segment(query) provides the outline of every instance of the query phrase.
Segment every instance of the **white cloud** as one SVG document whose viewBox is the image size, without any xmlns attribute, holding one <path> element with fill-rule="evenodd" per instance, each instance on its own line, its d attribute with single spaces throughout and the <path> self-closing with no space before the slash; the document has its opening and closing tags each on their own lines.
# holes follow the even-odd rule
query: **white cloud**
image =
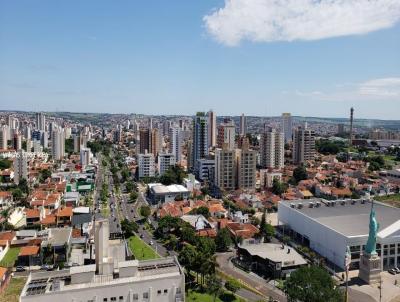
<svg viewBox="0 0 400 302">
<path fill-rule="evenodd" d="M 210 13 L 203 18 L 208 33 L 218 41 L 229 46 L 235 46 L 243 40 L 248 40 L 258 42 L 305 40 L 315 40 L 333 37 L 362 34 L 390 27 L 400 20 L 400 0 L 395 0 L 225 0 L 225 6 Z"/>
<path fill-rule="evenodd" d="M 371 80 L 366 82 L 359 85 L 359 92 L 361 95 L 365 95 L 381 97 L 400 97 L 400 78 L 396 78 L 386 78 Z"/>
<path fill-rule="evenodd" d="M 389 78 L 382 78 L 369 80 L 361 83 L 341 85 L 334 85 L 335 88 L 331 91 L 304 91 L 296 90 L 292 93 L 296 96 L 315 100 L 328 101 L 365 101 L 363 100 L 379 101 L 400 100 L 400 77 L 391 77 Z"/>
</svg>

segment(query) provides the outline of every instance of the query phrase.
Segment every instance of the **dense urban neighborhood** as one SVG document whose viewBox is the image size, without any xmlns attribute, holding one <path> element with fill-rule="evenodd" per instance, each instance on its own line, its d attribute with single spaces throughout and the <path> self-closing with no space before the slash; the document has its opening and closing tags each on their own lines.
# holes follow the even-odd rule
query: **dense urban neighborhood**
<svg viewBox="0 0 400 302">
<path fill-rule="evenodd" d="M 51 301 L 68 297 L 74 301 L 266 301 L 346 301 L 373 301 L 382 294 L 385 299 L 400 297 L 397 275 L 400 271 L 400 132 L 382 124 L 370 129 L 360 120 L 354 119 L 352 107 L 350 117 L 339 121 L 301 118 L 285 113 L 280 117 L 259 118 L 242 115 L 238 117 L 217 117 L 215 111 L 199 112 L 192 116 L 161 116 L 27 112 L 2 112 L 0 134 L 0 224 L 0 281 L 1 301 Z M 367 259 L 377 266 L 366 271 L 365 263 Z M 377 220 L 379 227 L 372 229 Z"/>
</svg>

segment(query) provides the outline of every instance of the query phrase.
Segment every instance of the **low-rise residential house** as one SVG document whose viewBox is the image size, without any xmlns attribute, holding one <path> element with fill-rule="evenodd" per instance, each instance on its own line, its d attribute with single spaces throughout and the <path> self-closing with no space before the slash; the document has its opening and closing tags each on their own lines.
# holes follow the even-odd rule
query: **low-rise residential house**
<svg viewBox="0 0 400 302">
<path fill-rule="evenodd" d="M 247 213 L 245 214 L 242 213 L 242 211 L 236 211 L 231 215 L 231 219 L 235 222 L 242 223 L 249 223 L 249 215 Z"/>
<path fill-rule="evenodd" d="M 70 249 L 70 244 L 72 236 L 72 228 L 50 228 L 45 230 L 40 233 L 42 239 L 41 248 L 43 252 L 44 259 L 50 259 L 54 262 L 67 262 Z"/>
<path fill-rule="evenodd" d="M 248 223 L 230 222 L 226 224 L 226 226 L 231 233 L 232 237 L 235 238 L 240 238 L 245 242 L 251 240 L 255 235 L 259 233 L 259 229 L 253 225 Z"/>
<path fill-rule="evenodd" d="M 209 205 L 208 210 L 209 208 L 209 212 L 212 217 L 223 218 L 224 218 L 228 216 L 228 210 L 224 208 L 224 207 L 221 202 L 217 202 Z"/>
<path fill-rule="evenodd" d="M 197 231 L 203 230 L 205 229 L 209 229 L 213 228 L 209 221 L 202 215 L 184 215 L 180 218 L 184 221 L 188 223 Z"/>
<path fill-rule="evenodd" d="M 28 227 L 32 227 L 40 223 L 40 210 L 36 208 L 37 209 L 25 209 L 26 221 L 26 226 Z"/>
<path fill-rule="evenodd" d="M 60 207 L 62 208 L 58 208 L 56 214 L 55 214 L 57 222 L 57 226 L 67 226 L 71 225 L 73 213 L 72 211 L 72 207 Z"/>
<path fill-rule="evenodd" d="M 41 265 L 40 251 L 40 247 L 36 245 L 30 245 L 26 246 L 22 246 L 18 255 L 18 265 L 23 266 L 30 266 Z"/>
<path fill-rule="evenodd" d="M 8 191 L 0 191 L 0 210 L 9 208 L 12 205 L 13 201 L 13 197 L 12 192 Z"/>
<path fill-rule="evenodd" d="M 79 206 L 80 195 L 79 192 L 67 192 L 63 195 L 63 199 L 66 206 L 71 207 L 75 207 Z"/>
</svg>

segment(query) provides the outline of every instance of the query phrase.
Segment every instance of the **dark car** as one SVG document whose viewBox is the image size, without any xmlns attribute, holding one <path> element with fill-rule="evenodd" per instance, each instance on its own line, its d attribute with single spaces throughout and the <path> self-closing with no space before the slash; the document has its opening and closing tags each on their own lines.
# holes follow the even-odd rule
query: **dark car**
<svg viewBox="0 0 400 302">
<path fill-rule="evenodd" d="M 26 269 L 22 266 L 17 266 L 16 268 L 16 272 L 24 272 L 25 270 Z"/>
</svg>

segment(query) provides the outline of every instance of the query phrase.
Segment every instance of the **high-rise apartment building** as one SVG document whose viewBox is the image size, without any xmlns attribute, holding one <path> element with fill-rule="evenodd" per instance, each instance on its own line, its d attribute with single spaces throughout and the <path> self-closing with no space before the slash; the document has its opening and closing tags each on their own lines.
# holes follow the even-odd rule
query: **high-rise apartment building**
<svg viewBox="0 0 400 302">
<path fill-rule="evenodd" d="M 232 150 L 227 148 L 225 145 L 224 148 L 217 148 L 215 151 L 215 173 L 214 184 L 222 190 L 230 191 L 231 190 L 236 190 L 236 150 Z"/>
<path fill-rule="evenodd" d="M 85 167 L 90 164 L 92 155 L 91 150 L 92 149 L 88 148 L 83 147 L 81 148 L 80 149 L 80 165 L 83 167 Z"/>
<path fill-rule="evenodd" d="M 254 190 L 256 185 L 256 170 L 257 152 L 249 149 L 249 145 L 248 141 L 244 143 L 242 148 L 237 150 L 237 177 L 238 183 L 237 188 L 245 190 Z"/>
<path fill-rule="evenodd" d="M 301 164 L 308 160 L 313 160 L 315 155 L 315 132 L 312 130 L 305 127 L 298 127 L 294 132 L 293 146 L 292 157 L 294 164 Z"/>
<path fill-rule="evenodd" d="M 247 133 L 247 117 L 242 113 L 240 117 L 240 123 L 239 132 L 240 136 L 245 136 Z"/>
<path fill-rule="evenodd" d="M 141 128 L 139 131 L 139 153 L 144 154 L 147 152 L 151 152 L 150 147 L 150 132 L 149 128 Z"/>
<path fill-rule="evenodd" d="M 7 143 L 8 139 L 8 133 L 9 131 L 7 126 L 1 126 L 0 129 L 0 149 L 6 150 L 7 149 L 8 149 Z"/>
<path fill-rule="evenodd" d="M 24 129 L 24 137 L 26 140 L 30 140 L 31 138 L 31 132 L 32 130 L 30 125 L 26 125 Z"/>
<path fill-rule="evenodd" d="M 225 144 L 227 149 L 231 150 L 235 149 L 235 125 L 233 121 L 231 120 L 227 120 L 222 123 L 222 124 L 218 126 L 217 143 L 218 148 L 222 148 Z"/>
<path fill-rule="evenodd" d="M 14 183 L 17 184 L 23 179 L 29 180 L 28 179 L 28 162 L 27 157 L 25 153 L 22 149 L 19 149 L 16 156 L 14 160 Z"/>
<path fill-rule="evenodd" d="M 53 131 L 51 139 L 52 139 L 52 156 L 54 160 L 62 160 L 65 155 L 65 137 L 64 132 L 62 128 L 57 128 L 53 130 Z"/>
<path fill-rule="evenodd" d="M 212 147 L 216 146 L 216 117 L 215 113 L 211 110 L 207 113 L 208 119 L 208 147 Z"/>
<path fill-rule="evenodd" d="M 162 138 L 162 136 L 160 130 L 157 128 L 152 128 L 150 132 L 150 152 L 154 155 L 155 159 L 160 151 Z"/>
<path fill-rule="evenodd" d="M 261 133 L 260 146 L 260 163 L 262 167 L 269 168 L 280 169 L 284 167 L 284 135 L 282 132 L 270 127 L 265 126 L 262 135 Z"/>
<path fill-rule="evenodd" d="M 170 153 L 166 154 L 159 154 L 158 157 L 158 163 L 157 161 L 158 169 L 158 174 L 161 175 L 162 175 L 168 170 L 176 164 L 176 162 L 175 155 Z"/>
<path fill-rule="evenodd" d="M 190 169 L 193 169 L 196 162 L 199 159 L 207 157 L 208 153 L 208 118 L 204 112 L 198 112 L 195 117 L 193 123 L 192 147 L 191 159 L 190 164 Z"/>
<path fill-rule="evenodd" d="M 80 152 L 80 148 L 81 144 L 80 139 L 80 135 L 78 134 L 74 134 L 73 137 L 74 152 L 76 153 Z"/>
<path fill-rule="evenodd" d="M 155 159 L 153 154 L 151 153 L 146 153 L 144 154 L 139 154 L 138 157 L 138 161 L 139 171 L 138 173 L 139 179 L 146 177 L 154 177 L 155 175 Z"/>
<path fill-rule="evenodd" d="M 181 162 L 182 158 L 182 137 L 181 130 L 178 126 L 174 126 L 170 128 L 169 129 L 169 149 L 170 153 L 174 154 L 177 163 Z"/>
<path fill-rule="evenodd" d="M 293 128 L 292 117 L 290 113 L 282 113 L 282 117 L 281 124 L 282 122 L 281 128 L 282 126 L 282 131 L 284 134 L 284 138 L 286 143 L 290 141 L 292 141 L 292 134 Z"/>
<path fill-rule="evenodd" d="M 36 129 L 40 131 L 45 131 L 46 129 L 45 118 L 45 114 L 41 112 L 37 112 L 39 113 L 36 113 Z"/>
<path fill-rule="evenodd" d="M 13 136 L 12 145 L 13 145 L 13 149 L 17 151 L 21 149 L 22 149 L 22 135 L 20 134 L 21 133 L 15 132 Z"/>
</svg>

